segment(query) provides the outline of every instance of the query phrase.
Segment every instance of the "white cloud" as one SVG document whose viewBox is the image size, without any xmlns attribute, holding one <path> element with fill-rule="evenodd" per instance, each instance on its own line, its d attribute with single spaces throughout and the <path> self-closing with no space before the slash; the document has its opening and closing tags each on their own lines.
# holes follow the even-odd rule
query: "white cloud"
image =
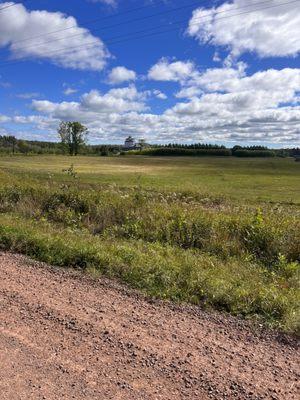
<svg viewBox="0 0 300 400">
<path fill-rule="evenodd" d="M 90 92 L 83 95 L 80 102 L 68 102 L 54 103 L 46 100 L 42 101 L 38 101 L 34 100 L 32 103 L 32 108 L 37 111 L 50 115 L 54 118 L 69 119 L 80 119 L 84 121 L 92 121 L 98 118 L 102 115 L 107 115 L 121 113 L 125 113 L 133 111 L 142 111 L 146 109 L 144 101 L 146 95 L 142 92 L 138 92 L 134 85 L 129 87 L 116 89 L 112 89 L 105 94 L 101 94 L 98 90 L 91 90 Z"/>
<path fill-rule="evenodd" d="M 123 113 L 98 113 L 81 107 L 73 103 L 58 103 L 44 102 L 40 102 L 38 109 L 46 115 L 44 117 L 38 116 L 14 117 L 14 123 L 34 125 L 44 132 L 45 138 L 53 137 L 60 119 L 76 119 L 87 125 L 91 134 L 90 138 L 91 142 L 110 142 L 115 141 L 122 142 L 125 137 L 130 134 L 138 138 L 143 137 L 152 143 L 173 141 L 190 142 L 196 141 L 237 143 L 262 143 L 292 145 L 300 145 L 300 107 L 284 107 L 276 109 L 253 110 L 249 113 L 245 112 L 222 112 L 211 102 L 206 108 L 195 114 L 179 113 L 172 109 L 160 115 L 135 111 Z"/>
<path fill-rule="evenodd" d="M 9 47 L 13 59 L 33 58 L 36 59 L 46 59 L 60 66 L 68 68 L 83 70 L 102 70 L 105 66 L 109 54 L 100 38 L 93 36 L 87 29 L 79 27 L 75 18 L 58 12 L 38 11 L 29 11 L 21 3 L 0 13 L 0 47 Z M 48 32 L 61 31 L 59 33 L 40 37 L 41 32 L 45 33 Z M 72 30 L 60 31 L 69 27 L 73 27 Z M 5 6 L 15 3 L 2 3 Z M 23 41 L 28 38 L 32 38 L 29 40 Z"/>
<path fill-rule="evenodd" d="M 103 3 L 110 6 L 115 7 L 117 6 L 117 0 L 88 0 L 95 3 L 98 2 Z"/>
<path fill-rule="evenodd" d="M 158 115 L 152 113 L 146 102 L 154 97 L 163 99 L 167 96 L 157 88 L 140 92 L 135 85 L 121 88 L 114 88 L 102 93 L 97 90 L 92 90 L 82 95 L 79 101 L 53 102 L 49 100 L 32 100 L 33 116 L 15 116 L 11 117 L 1 116 L 0 121 L 30 126 L 46 132 L 47 137 L 52 135 L 60 120 L 77 120 L 87 125 L 91 133 L 91 141 L 121 141 L 126 136 L 130 134 L 136 137 L 145 137 L 149 142 L 193 141 L 240 143 L 246 142 L 293 145 L 300 145 L 300 68 L 271 69 L 250 74 L 245 64 L 240 62 L 234 67 L 210 68 L 202 71 L 189 61 L 176 61 L 177 64 L 185 68 L 172 67 L 173 62 L 168 62 L 164 59 L 159 62 L 164 64 L 163 74 L 158 77 L 177 82 L 180 89 L 176 96 L 179 100 L 174 105 Z M 68 84 L 63 88 L 69 88 Z"/>
<path fill-rule="evenodd" d="M 78 92 L 78 90 L 70 87 L 66 87 L 63 92 L 66 96 L 68 96 L 74 94 Z"/>
<path fill-rule="evenodd" d="M 178 61 L 170 62 L 167 58 L 162 58 L 158 63 L 151 67 L 148 73 L 148 79 L 159 81 L 170 81 L 179 82 L 183 81 L 187 79 L 193 75 L 195 70 L 195 67 L 193 63 L 189 61 Z"/>
<path fill-rule="evenodd" d="M 126 88 L 112 89 L 103 95 L 94 90 L 83 95 L 80 102 L 70 102 L 54 103 L 47 101 L 33 101 L 33 109 L 47 115 L 52 122 L 61 119 L 77 119 L 86 124 L 91 132 L 93 140 L 122 140 L 126 135 L 131 134 L 137 137 L 144 137 L 151 142 L 176 141 L 213 141 L 271 143 L 269 144 L 281 143 L 293 145 L 300 144 L 300 109 L 298 93 L 300 89 L 300 69 L 267 70 L 247 76 L 243 64 L 235 69 L 229 68 L 209 69 L 201 73 L 194 68 L 193 78 L 182 81 L 182 91 L 194 91 L 194 96 L 188 96 L 189 100 L 180 102 L 160 115 L 156 115 L 146 111 L 145 101 L 152 95 L 159 95 L 159 89 L 139 93 L 134 85 Z"/>
<path fill-rule="evenodd" d="M 259 106 L 258 99 L 265 98 L 269 106 L 272 98 L 276 107 L 282 103 L 299 101 L 297 94 L 300 90 L 300 69 L 296 68 L 287 68 L 280 70 L 271 69 L 264 71 L 259 71 L 248 77 L 243 68 L 238 69 L 228 68 L 216 68 L 214 69 L 208 69 L 204 72 L 197 75 L 192 79 L 184 83 L 184 87 L 176 97 L 181 97 L 192 98 L 197 97 L 201 94 L 207 97 L 206 93 L 210 93 L 213 95 L 219 95 L 219 98 L 229 97 L 227 95 L 238 96 L 253 97 L 257 99 L 253 106 Z"/>
<path fill-rule="evenodd" d="M 167 99 L 167 95 L 159 90 L 155 89 L 154 91 L 153 89 L 153 93 L 155 97 L 161 100 L 165 100 Z"/>
<path fill-rule="evenodd" d="M 197 71 L 192 78 L 187 80 L 184 85 L 200 88 L 207 91 L 224 91 L 233 89 L 234 83 L 239 82 L 245 75 L 246 65 L 243 63 L 238 63 L 236 68 L 227 68 L 229 67 L 221 68 L 209 68 L 203 72 Z"/>
<path fill-rule="evenodd" d="M 132 81 L 136 80 L 136 75 L 135 71 L 131 70 L 128 69 L 122 66 L 118 66 L 118 67 L 113 68 L 109 74 L 108 78 L 108 82 L 113 85 L 118 84 L 120 84 L 124 82 Z"/>
<path fill-rule="evenodd" d="M 39 97 L 40 95 L 40 93 L 36 92 L 30 92 L 28 93 L 21 93 L 16 95 L 17 98 L 24 99 L 33 99 L 31 98 Z"/>
<path fill-rule="evenodd" d="M 10 122 L 8 121 L 10 121 L 10 117 L 3 115 L 0 114 L 0 123 Z"/>
<path fill-rule="evenodd" d="M 207 9 L 203 8 L 199 8 L 194 11 L 189 23 L 188 34 L 196 38 L 202 43 L 207 43 L 218 46 L 224 46 L 230 50 L 232 58 L 236 57 L 245 52 L 256 52 L 260 57 L 283 56 L 296 56 L 300 51 L 299 29 L 300 23 L 300 7 L 296 2 L 279 6 L 283 0 L 273 0 L 263 6 L 258 6 L 257 0 L 234 0 L 231 2 L 226 2 L 219 6 Z M 252 12 L 246 13 L 246 11 L 257 10 Z"/>
<path fill-rule="evenodd" d="M 208 69 L 202 73 L 198 72 L 192 79 L 183 82 L 183 86 L 177 97 L 190 99 L 186 102 L 179 102 L 164 114 L 173 119 L 173 123 L 177 128 L 181 125 L 183 130 L 191 133 L 191 135 L 200 134 L 204 137 L 209 137 L 217 140 L 241 142 L 246 141 L 259 142 L 300 144 L 300 99 L 298 94 L 300 90 L 300 69 L 287 68 L 280 70 L 272 69 L 255 73 L 250 76 L 246 76 L 245 67 L 241 63 L 236 69 L 230 68 Z"/>
<path fill-rule="evenodd" d="M 97 113 L 121 113 L 131 111 L 141 111 L 145 109 L 144 98 L 143 93 L 139 93 L 134 85 L 126 88 L 112 89 L 102 96 L 97 90 L 93 90 L 87 94 L 82 96 L 82 101 L 81 106 L 86 109 L 91 110 Z"/>
<path fill-rule="evenodd" d="M 280 70 L 271 69 L 266 71 L 259 72 L 247 77 L 243 68 L 235 69 L 229 68 L 207 69 L 203 74 L 199 74 L 192 80 L 185 82 L 185 85 L 177 95 L 177 97 L 190 99 L 190 101 L 177 104 L 167 112 L 182 115 L 196 115 L 207 118 L 223 119 L 229 121 L 239 118 L 243 121 L 252 119 L 253 113 L 260 111 L 270 116 L 270 110 L 275 116 L 274 111 L 280 112 L 284 109 L 291 114 L 294 110 L 292 106 L 296 106 L 299 102 L 298 94 L 300 90 L 300 69 L 295 69 L 287 68 Z"/>
</svg>

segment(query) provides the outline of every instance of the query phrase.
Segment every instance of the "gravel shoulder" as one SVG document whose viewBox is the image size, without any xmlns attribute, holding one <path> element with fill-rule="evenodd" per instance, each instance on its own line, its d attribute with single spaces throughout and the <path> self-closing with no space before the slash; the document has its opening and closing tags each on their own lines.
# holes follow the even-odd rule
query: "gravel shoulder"
<svg viewBox="0 0 300 400">
<path fill-rule="evenodd" d="M 104 279 L 93 279 L 79 272 L 60 269 L 36 262 L 19 255 L 0 253 L 0 391 L 2 400 L 115 399 L 129 400 L 180 399 L 262 399 L 300 399 L 300 370 L 299 347 L 296 339 L 263 329 L 254 329 L 250 324 L 233 317 L 214 312 L 207 312 L 191 306 L 178 306 L 165 302 L 149 300 L 117 283 Z"/>
</svg>

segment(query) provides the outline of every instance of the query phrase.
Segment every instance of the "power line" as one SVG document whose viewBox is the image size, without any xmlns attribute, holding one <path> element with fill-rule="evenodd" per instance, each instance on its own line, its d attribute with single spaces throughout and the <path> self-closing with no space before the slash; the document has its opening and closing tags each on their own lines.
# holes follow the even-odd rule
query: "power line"
<svg viewBox="0 0 300 400">
<path fill-rule="evenodd" d="M 21 4 L 26 3 L 33 0 L 24 0 L 23 3 L 16 3 L 8 5 L 4 7 L 0 8 L 0 11 L 13 7 L 19 5 L 23 5 Z"/>
<path fill-rule="evenodd" d="M 87 25 L 113 18 L 125 15 L 148 8 L 156 7 L 159 5 L 156 3 L 154 4 L 149 4 L 147 5 L 134 8 L 121 12 L 115 13 L 111 15 L 81 22 L 80 25 Z M 71 29 L 81 27 L 76 24 L 77 25 L 72 25 L 68 27 L 53 31 L 48 32 L 35 36 L 19 40 L 19 41 L 14 42 L 14 44 L 32 40 L 41 37 L 69 30 Z M 197 5 L 199 1 L 193 4 Z M 164 1 L 160 1 L 161 4 Z"/>
<path fill-rule="evenodd" d="M 188 8 L 192 7 L 196 5 L 199 5 L 199 1 L 197 1 L 181 7 L 173 8 L 172 9 L 149 15 L 142 17 L 136 18 L 118 23 L 111 25 L 101 27 L 90 32 L 90 33 L 97 32 L 108 29 L 117 27 L 139 21 L 145 20 L 170 13 Z M 42 46 L 51 43 L 63 40 L 70 38 L 77 37 L 82 35 L 82 33 L 71 35 L 70 35 L 66 37 L 61 37 L 47 41 L 36 44 L 23 47 L 17 50 L 22 50 L 33 47 Z M 267 0 L 263 3 L 272 1 L 274 0 Z M 17 43 L 19 42 L 15 42 L 13 44 Z"/>
<path fill-rule="evenodd" d="M 111 45 L 121 43 L 127 41 L 144 38 L 145 37 L 149 37 L 159 35 L 165 33 L 171 32 L 178 29 L 179 28 L 172 28 L 174 29 L 170 29 L 151 33 L 141 36 L 127 40 L 121 40 L 113 42 L 107 42 L 107 44 Z M 232 17 L 246 14 L 257 11 L 280 6 L 294 3 L 300 1 L 298 0 L 294 0 L 289 2 L 283 3 L 277 5 L 266 7 L 260 9 L 256 9 L 251 11 L 245 12 L 240 13 L 222 17 L 215 19 L 218 21 L 222 19 L 232 18 Z M 190 26 L 198 25 L 200 23 L 198 22 L 190 24 Z M 179 21 L 178 21 L 174 23 L 179 23 Z M 214 15 L 216 14 L 215 12 Z"/>
<path fill-rule="evenodd" d="M 102 27 L 94 30 L 90 32 L 91 34 L 107 29 L 117 27 L 135 22 L 149 19 L 158 16 L 177 11 L 191 7 L 195 5 L 199 5 L 199 1 L 184 6 L 175 8 L 150 15 L 130 20 L 107 26 Z M 18 48 L 18 51 L 29 49 L 27 48 L 37 47 L 56 42 L 70 38 L 78 37 L 82 35 L 81 33 L 65 37 L 61 37 L 47 41 L 42 42 L 40 43 Z M 266 3 L 269 3 L 274 0 L 268 0 L 260 2 L 254 3 L 241 7 L 236 8 L 232 10 L 224 10 L 213 14 L 218 14 L 227 13 L 232 11 L 251 7 L 257 5 L 262 5 Z M 13 45 L 14 45 L 19 42 L 14 42 Z M 151 28 L 154 29 L 156 28 Z"/>
<path fill-rule="evenodd" d="M 65 51 L 63 50 L 77 49 L 75 48 L 85 47 L 89 45 L 94 45 L 99 43 L 98 39 L 83 45 L 82 45 L 64 48 L 59 50 L 54 50 L 50 52 L 49 52 L 45 54 L 60 53 Z M 142 30 L 130 33 L 126 35 L 125 36 L 131 36 L 137 34 L 143 33 L 159 28 L 161 28 L 161 25 L 154 27 L 149 29 L 149 28 Z M 201 17 L 195 19 L 198 19 L 196 20 L 202 19 L 211 15 L 215 15 L 220 14 L 226 12 L 231 12 L 232 10 L 226 10 L 224 11 L 217 12 L 215 13 L 213 12 Z M 117 39 L 121 37 L 125 37 L 123 34 L 111 38 L 103 39 L 105 42 L 109 44 L 108 40 L 112 40 Z M 171 24 L 174 24 L 172 25 L 181 23 L 186 22 L 185 18 L 184 20 L 176 21 Z M 253 12 L 258 10 L 260 9 L 253 9 L 255 10 L 250 10 L 244 13 Z M 245 6 L 243 7 L 235 8 L 234 10 L 237 10 L 245 8 Z M 18 49 L 19 51 L 28 48 L 26 47 L 24 48 L 20 48 Z M 267 8 L 276 7 L 274 6 L 275 5 L 267 7 L 263 8 L 263 9 Z M 281 5 L 289 4 L 289 2 L 288 1 L 288 3 L 278 4 Z M 262 4 L 266 2 L 260 3 L 262 2 L 254 4 Z M 231 17 L 230 15 L 227 17 Z M 270 0 L 268 0 L 269 3 Z M 195 25 L 197 24 L 192 24 Z"/>
<path fill-rule="evenodd" d="M 106 44 L 112 45 L 137 39 L 154 36 L 173 31 L 179 28 L 173 28 L 171 29 L 165 30 L 149 33 L 144 35 L 116 41 L 112 40 L 123 36 L 125 35 L 120 35 L 116 37 L 110 39 L 112 42 L 106 41 Z M 71 47 L 65 48 L 58 51 L 54 51 L 42 54 L 42 57 L 45 57 L 53 55 L 57 55 L 61 54 L 62 55 L 66 54 L 67 56 L 69 50 L 73 50 L 79 48 L 91 48 L 97 44 L 98 44 L 98 41 L 93 41 L 88 44 Z M 216 19 L 217 21 L 222 19 L 233 18 L 231 17 L 252 13 L 258 11 L 290 4 L 298 2 L 300 0 L 295 0 L 283 3 L 266 7 L 245 11 L 237 14 L 227 15 Z M 0 64 L 0 67 L 4 67 L 12 65 L 19 63 L 24 60 L 22 58 L 19 62 L 18 59 L 16 61 Z M 148 32 L 150 30 L 148 29 L 140 31 L 130 33 L 124 37 L 133 35 L 140 33 Z M 186 20 L 180 20 L 182 21 L 177 21 L 172 24 L 177 24 L 189 22 Z M 151 30 L 161 28 L 161 26 L 153 28 L 149 29 Z M 197 20 L 201 20 L 207 16 L 197 18 Z M 189 25 L 197 25 L 200 23 L 198 22 Z M 214 16 L 219 13 L 213 13 Z M 242 7 L 238 8 L 241 9 Z"/>
</svg>

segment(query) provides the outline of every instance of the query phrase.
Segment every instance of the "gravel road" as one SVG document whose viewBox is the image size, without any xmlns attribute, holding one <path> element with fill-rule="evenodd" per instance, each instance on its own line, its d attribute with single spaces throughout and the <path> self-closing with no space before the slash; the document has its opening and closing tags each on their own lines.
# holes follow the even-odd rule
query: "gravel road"
<svg viewBox="0 0 300 400">
<path fill-rule="evenodd" d="M 296 339 L 262 329 L 254 329 L 251 324 L 217 312 L 208 312 L 192 306 L 177 306 L 159 301 L 151 301 L 117 283 L 104 279 L 93 279 L 79 272 L 47 266 L 18 255 L 0 253 L 0 400 L 52 400 L 56 399 L 97 400 L 200 399 L 277 399 L 287 400 L 300 398 L 299 381 L 299 350 Z"/>
</svg>

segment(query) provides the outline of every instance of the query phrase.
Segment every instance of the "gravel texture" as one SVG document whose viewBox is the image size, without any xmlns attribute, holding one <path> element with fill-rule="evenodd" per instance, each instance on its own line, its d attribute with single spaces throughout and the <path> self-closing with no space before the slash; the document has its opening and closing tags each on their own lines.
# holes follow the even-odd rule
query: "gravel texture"
<svg viewBox="0 0 300 400">
<path fill-rule="evenodd" d="M 299 381 L 299 350 L 297 340 L 250 324 L 239 319 L 215 312 L 208 312 L 192 306 L 178 306 L 165 302 L 151 300 L 114 282 L 104 279 L 91 278 L 77 271 L 57 269 L 15 254 L 0 253 L 0 395 L 2 400 L 57 399 L 93 400 L 124 399 L 132 400 L 181 399 L 254 399 L 278 399 L 287 400 L 300 398 Z"/>
</svg>

